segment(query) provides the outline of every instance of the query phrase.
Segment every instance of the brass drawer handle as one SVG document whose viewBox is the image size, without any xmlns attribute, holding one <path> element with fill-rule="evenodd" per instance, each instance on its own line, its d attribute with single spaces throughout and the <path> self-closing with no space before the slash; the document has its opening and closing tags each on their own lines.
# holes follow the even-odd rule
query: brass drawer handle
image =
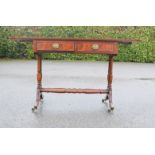
<svg viewBox="0 0 155 155">
<path fill-rule="evenodd" d="M 97 44 L 93 44 L 92 47 L 92 49 L 96 50 L 99 49 L 99 45 Z"/>
<path fill-rule="evenodd" d="M 57 43 L 53 43 L 52 46 L 54 49 L 57 49 L 61 46 Z"/>
</svg>

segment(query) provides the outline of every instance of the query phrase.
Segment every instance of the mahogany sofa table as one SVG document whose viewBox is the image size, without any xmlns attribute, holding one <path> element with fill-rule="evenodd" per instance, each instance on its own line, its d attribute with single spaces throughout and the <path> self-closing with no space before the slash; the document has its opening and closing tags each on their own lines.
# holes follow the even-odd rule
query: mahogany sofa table
<svg viewBox="0 0 155 155">
<path fill-rule="evenodd" d="M 118 53 L 119 44 L 130 44 L 136 41 L 137 40 L 132 40 L 112 39 L 88 39 L 58 38 L 19 38 L 13 37 L 15 38 L 11 38 L 16 41 L 27 42 L 32 42 L 32 44 L 33 50 L 36 55 L 37 59 L 37 85 L 36 102 L 35 106 L 31 109 L 34 111 L 39 108 L 38 107 L 43 97 L 42 93 L 44 92 L 49 93 L 75 93 L 96 94 L 106 94 L 106 97 L 101 101 L 108 103 L 108 112 L 109 112 L 115 109 L 114 108 L 112 100 L 112 82 L 113 74 L 112 76 L 113 62 L 113 57 L 117 55 Z M 43 88 L 42 85 L 42 54 L 44 54 L 45 53 L 67 53 L 94 54 L 107 54 L 109 57 L 108 73 L 107 78 L 108 83 L 106 89 L 86 89 L 66 88 Z"/>
</svg>

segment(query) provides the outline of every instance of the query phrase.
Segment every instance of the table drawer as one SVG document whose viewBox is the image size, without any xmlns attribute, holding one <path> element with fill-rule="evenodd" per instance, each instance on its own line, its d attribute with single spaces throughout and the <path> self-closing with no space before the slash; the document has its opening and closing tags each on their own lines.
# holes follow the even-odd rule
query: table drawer
<svg viewBox="0 0 155 155">
<path fill-rule="evenodd" d="M 77 53 L 90 53 L 103 54 L 101 53 L 106 54 L 117 54 L 118 52 L 117 43 L 113 43 L 99 42 L 78 42 L 76 45 L 76 49 Z"/>
<path fill-rule="evenodd" d="M 37 41 L 36 44 L 36 51 L 74 51 L 74 42 L 72 41 Z"/>
</svg>

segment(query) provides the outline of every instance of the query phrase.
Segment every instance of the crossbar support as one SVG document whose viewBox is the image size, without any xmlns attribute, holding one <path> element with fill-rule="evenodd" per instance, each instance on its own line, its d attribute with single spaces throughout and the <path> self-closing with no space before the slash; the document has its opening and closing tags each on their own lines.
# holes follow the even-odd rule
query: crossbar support
<svg viewBox="0 0 155 155">
<path fill-rule="evenodd" d="M 41 92 L 54 93 L 78 93 L 93 94 L 104 94 L 109 92 L 108 89 L 84 89 L 70 88 L 41 88 L 40 90 Z"/>
</svg>

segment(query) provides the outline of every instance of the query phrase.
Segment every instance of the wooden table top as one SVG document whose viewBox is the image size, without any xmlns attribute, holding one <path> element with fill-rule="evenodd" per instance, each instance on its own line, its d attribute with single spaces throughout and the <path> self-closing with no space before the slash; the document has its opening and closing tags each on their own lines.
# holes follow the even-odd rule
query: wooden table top
<svg viewBox="0 0 155 155">
<path fill-rule="evenodd" d="M 22 42 L 33 42 L 34 40 L 43 41 L 87 41 L 91 42 L 91 41 L 106 42 L 113 42 L 121 44 L 130 44 L 138 42 L 140 42 L 140 40 L 136 39 L 138 40 L 134 39 L 110 39 L 112 38 L 108 39 L 104 39 L 88 38 L 52 38 L 36 37 L 29 37 L 31 38 L 27 37 L 12 37 L 9 39 Z"/>
</svg>

